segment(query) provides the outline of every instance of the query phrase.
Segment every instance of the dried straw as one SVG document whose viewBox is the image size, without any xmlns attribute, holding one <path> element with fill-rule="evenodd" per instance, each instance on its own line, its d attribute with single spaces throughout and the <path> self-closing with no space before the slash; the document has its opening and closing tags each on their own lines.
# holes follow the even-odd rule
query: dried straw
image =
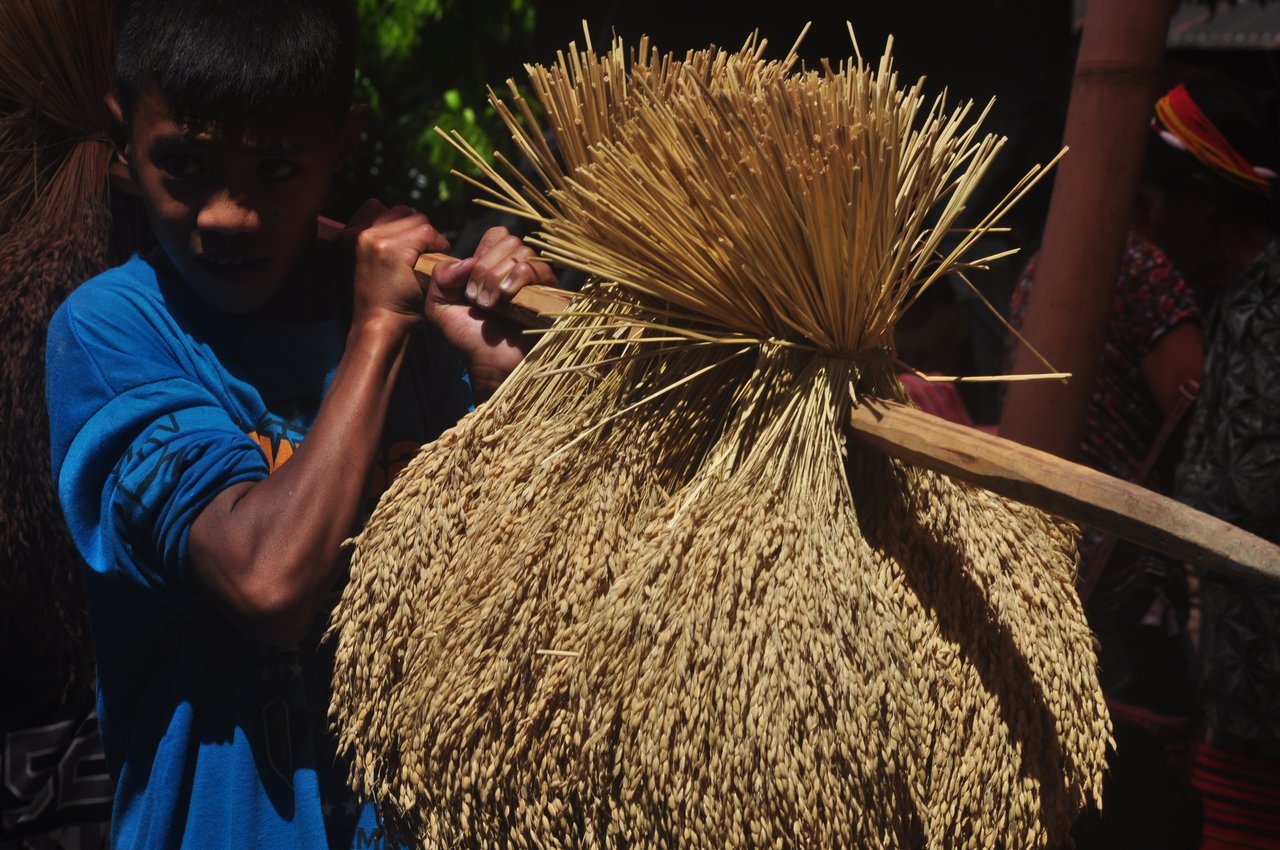
<svg viewBox="0 0 1280 850">
<path fill-rule="evenodd" d="M 904 397 L 894 376 L 893 325 L 920 291 L 946 273 L 972 265 L 967 252 L 1008 203 L 966 232 L 955 223 L 1000 143 L 980 136 L 970 109 L 926 100 L 920 85 L 900 90 L 887 53 L 874 70 L 859 59 L 821 72 L 795 71 L 795 55 L 769 62 L 755 38 L 734 54 L 713 49 L 673 59 L 643 45 L 627 61 L 620 42 L 604 55 L 574 49 L 529 75 L 563 158 L 558 160 L 514 88 L 505 115 L 536 176 L 533 181 L 509 167 L 488 172 L 490 203 L 538 221 L 545 254 L 596 278 L 496 397 L 410 463 L 354 543 L 351 579 L 333 619 L 338 645 L 333 709 L 357 788 L 375 800 L 393 832 L 426 845 L 496 847 L 1053 847 L 1089 796 L 1097 797 L 1110 724 L 1096 682 L 1092 642 L 1073 588 L 1075 531 L 1039 512 L 846 444 L 842 424 L 852 401 Z"/>
<path fill-rule="evenodd" d="M 0 341 L 0 531 L 0 656 L 25 659 L 24 670 L 46 669 L 49 681 L 86 686 L 92 673 L 92 657 L 80 588 L 80 564 L 61 519 L 50 478 L 48 425 L 44 397 L 44 337 L 49 318 L 69 291 L 108 265 L 110 216 L 107 172 L 111 151 L 105 139 L 103 97 L 110 84 L 114 55 L 114 3 L 103 0 L 4 0 L 0 10 Z"/>
</svg>

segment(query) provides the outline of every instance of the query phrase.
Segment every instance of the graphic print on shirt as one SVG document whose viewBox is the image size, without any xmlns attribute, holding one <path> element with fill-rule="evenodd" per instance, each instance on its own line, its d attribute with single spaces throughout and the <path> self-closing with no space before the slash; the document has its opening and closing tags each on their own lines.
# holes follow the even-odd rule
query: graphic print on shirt
<svg viewBox="0 0 1280 850">
<path fill-rule="evenodd" d="M 269 411 L 264 414 L 248 436 L 258 444 L 267 460 L 269 472 L 274 472 L 290 458 L 301 443 L 312 423 L 307 411 L 313 411 L 318 407 L 318 403 L 305 404 L 301 402 L 294 402 L 282 406 L 284 413 Z"/>
<path fill-rule="evenodd" d="M 247 436 L 257 443 L 267 461 L 269 472 L 273 473 L 291 458 L 300 445 L 312 423 L 310 418 L 304 412 L 309 408 L 301 402 L 285 407 L 286 413 L 267 412 Z M 366 514 L 371 510 L 376 501 L 419 450 L 421 443 L 416 440 L 387 437 L 381 442 L 365 485 Z"/>
<path fill-rule="evenodd" d="M 127 498 L 140 506 L 146 505 L 148 493 L 156 483 L 165 484 L 175 472 L 200 459 L 206 450 L 201 446 L 187 446 L 169 447 L 167 440 L 181 432 L 182 428 L 176 416 L 170 413 L 156 424 L 154 431 L 138 448 L 127 447 L 114 467 L 113 473 L 120 477 L 120 490 Z M 140 468 L 132 474 L 125 474 L 137 462 L 141 463 Z"/>
</svg>

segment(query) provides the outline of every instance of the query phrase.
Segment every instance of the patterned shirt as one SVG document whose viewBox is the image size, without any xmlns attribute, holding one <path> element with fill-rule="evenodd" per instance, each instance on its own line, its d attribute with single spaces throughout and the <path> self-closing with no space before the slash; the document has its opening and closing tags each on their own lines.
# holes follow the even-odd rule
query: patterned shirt
<svg viewBox="0 0 1280 850">
<path fill-rule="evenodd" d="M 1272 242 L 1224 294 L 1207 323 L 1205 371 L 1177 477 L 1175 495 L 1184 502 L 1274 542 L 1280 542 L 1280 243 Z M 1280 745 L 1280 589 L 1212 572 L 1201 576 L 1201 685 L 1206 724 L 1216 732 L 1243 741 Z"/>
</svg>

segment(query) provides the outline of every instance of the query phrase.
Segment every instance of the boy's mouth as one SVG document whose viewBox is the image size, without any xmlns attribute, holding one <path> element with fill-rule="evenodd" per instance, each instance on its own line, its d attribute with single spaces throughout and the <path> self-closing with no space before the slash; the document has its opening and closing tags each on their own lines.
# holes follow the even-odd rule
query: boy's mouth
<svg viewBox="0 0 1280 850">
<path fill-rule="evenodd" d="M 216 265 L 225 266 L 239 266 L 247 261 L 243 258 L 220 258 L 206 257 L 205 260 Z"/>
<path fill-rule="evenodd" d="M 196 260 L 204 264 L 220 269 L 237 269 L 257 265 L 264 260 L 260 257 L 231 255 L 218 255 L 203 254 L 194 256 Z"/>
</svg>

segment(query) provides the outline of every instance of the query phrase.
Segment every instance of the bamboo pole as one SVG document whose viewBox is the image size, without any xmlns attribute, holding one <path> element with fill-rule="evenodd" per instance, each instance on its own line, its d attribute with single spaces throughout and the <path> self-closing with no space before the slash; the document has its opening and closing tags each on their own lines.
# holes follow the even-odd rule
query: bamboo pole
<svg viewBox="0 0 1280 850">
<path fill-rule="evenodd" d="M 1023 383 L 1009 386 L 999 429 L 1003 437 L 1067 458 L 1075 457 L 1083 434 L 1086 405 L 1106 331 L 1113 287 L 1118 275 L 1173 6 L 1172 0 L 1095 0 L 1089 5 L 1076 67 L 1064 141 L 1070 149 L 1056 176 L 1039 262 L 1034 295 L 1029 304 L 1022 333 L 1058 370 L 1073 374 L 1066 382 Z M 1024 344 L 1017 347 L 1012 373 L 1043 371 L 1043 365 Z"/>
</svg>

